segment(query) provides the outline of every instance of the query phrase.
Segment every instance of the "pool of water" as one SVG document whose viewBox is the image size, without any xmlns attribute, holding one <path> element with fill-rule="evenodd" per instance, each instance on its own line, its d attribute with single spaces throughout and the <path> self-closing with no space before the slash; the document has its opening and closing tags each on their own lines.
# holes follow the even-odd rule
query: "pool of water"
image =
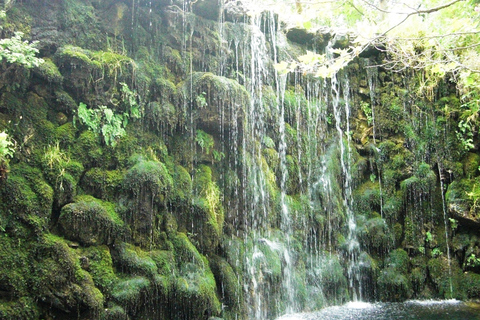
<svg viewBox="0 0 480 320">
<path fill-rule="evenodd" d="M 427 320 L 480 320 L 480 305 L 466 303 L 456 300 L 435 301 L 431 300 L 425 301 L 412 300 L 402 303 L 377 303 L 351 302 L 341 306 L 328 307 L 317 312 L 292 314 L 284 315 L 276 320 L 329 320 L 336 319 L 373 320 L 404 319 Z"/>
</svg>

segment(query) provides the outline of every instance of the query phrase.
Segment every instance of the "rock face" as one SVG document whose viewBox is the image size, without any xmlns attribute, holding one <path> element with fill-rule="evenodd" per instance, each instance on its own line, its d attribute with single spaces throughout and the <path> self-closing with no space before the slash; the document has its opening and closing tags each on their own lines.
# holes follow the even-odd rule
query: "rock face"
<svg viewBox="0 0 480 320">
<path fill-rule="evenodd" d="M 296 70 L 283 74 L 277 69 L 283 59 L 295 59 L 306 52 L 349 47 L 350 36 L 328 31 L 284 30 L 275 13 L 246 16 L 239 0 L 219 5 L 219 1 L 115 1 L 111 0 L 10 1 L 1 37 L 20 31 L 38 44 L 44 63 L 32 69 L 0 62 L 0 132 L 6 131 L 15 143 L 15 158 L 0 165 L 0 319 L 49 319 L 53 318 L 104 319 L 273 319 L 287 311 L 312 310 L 349 301 L 355 296 L 367 301 L 402 301 L 406 299 L 477 299 L 480 295 L 480 255 L 478 201 L 480 193 L 480 156 L 474 147 L 467 153 L 455 129 L 459 120 L 460 101 L 449 81 L 439 82 L 435 90 L 443 95 L 431 98 L 417 93 L 422 85 L 411 71 L 398 74 L 382 69 L 378 50 L 367 51 L 329 79 L 320 79 Z M 478 136 L 473 136 L 471 144 L 478 145 Z"/>
</svg>

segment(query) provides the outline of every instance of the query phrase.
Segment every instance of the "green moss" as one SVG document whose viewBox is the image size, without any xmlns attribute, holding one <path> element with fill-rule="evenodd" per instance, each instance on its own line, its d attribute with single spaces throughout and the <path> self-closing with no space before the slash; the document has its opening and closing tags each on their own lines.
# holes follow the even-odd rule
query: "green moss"
<svg viewBox="0 0 480 320">
<path fill-rule="evenodd" d="M 480 160 L 480 156 L 476 153 L 470 153 L 472 152 L 468 153 L 463 162 L 463 168 L 465 176 L 465 177 L 470 179 L 475 177 L 479 175 L 480 171 L 479 172 Z"/>
<path fill-rule="evenodd" d="M 150 281 L 145 278 L 140 276 L 135 276 L 137 277 L 128 278 L 120 281 L 113 287 L 112 291 L 112 295 L 117 303 L 120 305 L 132 308 L 136 305 L 141 303 L 142 296 L 149 289 L 150 285 Z"/>
<path fill-rule="evenodd" d="M 103 245 L 104 246 L 92 246 L 84 249 L 84 255 L 88 260 L 88 264 L 86 270 L 89 272 L 93 279 L 95 286 L 101 289 L 102 293 L 108 297 L 112 294 L 112 290 L 118 279 L 114 271 L 112 259 L 109 248 Z"/>
<path fill-rule="evenodd" d="M 73 154 L 75 158 L 79 160 L 86 168 L 95 166 L 97 164 L 99 165 L 105 162 L 103 159 L 104 158 L 103 151 L 100 145 L 100 142 L 97 136 L 94 132 L 88 130 L 81 133 L 77 141 L 74 146 Z"/>
<path fill-rule="evenodd" d="M 464 275 L 462 271 L 459 267 L 457 261 L 453 259 L 449 260 L 444 254 L 438 257 L 429 260 L 427 266 L 430 278 L 433 283 L 439 298 L 446 299 L 451 299 L 453 298 L 462 300 L 465 299 L 468 293 L 468 286 L 462 286 L 464 279 Z"/>
<path fill-rule="evenodd" d="M 185 262 L 190 262 L 195 264 L 201 268 L 205 268 L 205 265 L 202 256 L 197 249 L 191 242 L 185 233 L 178 232 L 174 238 L 170 239 L 174 247 L 175 257 L 176 262 L 179 267 Z"/>
<path fill-rule="evenodd" d="M 124 189 L 130 192 L 135 197 L 139 197 L 144 192 L 148 190 L 153 195 L 155 202 L 163 202 L 165 195 L 171 191 L 173 184 L 173 180 L 164 164 L 157 161 L 148 161 L 141 159 L 126 172 L 123 184 Z"/>
<path fill-rule="evenodd" d="M 121 190 L 121 185 L 124 178 L 125 171 L 121 170 L 104 170 L 100 168 L 96 167 L 86 172 L 82 180 L 82 186 L 84 190 L 98 198 L 106 200 L 111 200 L 116 198 Z"/>
<path fill-rule="evenodd" d="M 399 273 L 393 268 L 386 268 L 381 271 L 377 283 L 380 294 L 380 300 L 385 301 L 403 301 L 409 298 L 412 293 L 411 288 L 411 284 L 408 279 L 406 275 Z"/>
<path fill-rule="evenodd" d="M 51 59 L 47 58 L 45 58 L 43 63 L 34 69 L 35 74 L 36 74 L 42 79 L 48 82 L 49 83 L 57 85 L 61 85 L 63 81 L 63 77 L 62 75 L 55 64 Z"/>
<path fill-rule="evenodd" d="M 323 261 L 322 266 L 321 273 L 322 285 L 324 293 L 328 301 L 332 301 L 335 303 L 342 303 L 348 297 L 348 293 L 347 280 L 343 273 L 343 268 L 340 263 L 337 256 L 332 256 L 331 258 L 327 258 Z"/>
<path fill-rule="evenodd" d="M 98 312 L 102 310 L 104 299 L 103 295 L 95 286 L 92 278 L 90 274 L 82 269 L 78 253 L 73 249 L 69 247 L 69 243 L 62 238 L 51 234 L 45 234 L 38 249 L 39 259 L 33 272 L 35 281 L 32 287 L 35 292 L 37 297 L 55 308 L 68 312 L 74 311 L 80 306 Z"/>
<path fill-rule="evenodd" d="M 238 312 L 241 307 L 242 295 L 242 290 L 239 279 L 228 262 L 218 256 L 214 256 L 210 258 L 210 263 L 211 269 L 215 277 L 220 296 L 222 299 L 222 303 L 228 305 L 230 310 L 233 312 Z"/>
<path fill-rule="evenodd" d="M 73 145 L 76 141 L 76 133 L 77 129 L 73 126 L 73 123 L 69 122 L 68 122 L 56 128 L 54 136 L 55 136 L 55 140 L 59 142 L 61 146 L 65 147 L 66 146 Z"/>
<path fill-rule="evenodd" d="M 176 206 L 181 206 L 181 207 L 189 205 L 192 194 L 192 179 L 190 175 L 187 170 L 183 167 L 179 165 L 175 165 L 172 175 L 173 181 L 173 189 L 171 194 L 169 198 L 172 203 Z"/>
<path fill-rule="evenodd" d="M 146 276 L 151 279 L 156 274 L 158 270 L 156 262 L 151 258 L 148 252 L 144 251 L 140 248 L 128 243 L 124 243 L 119 246 L 118 251 L 118 263 L 123 271 L 132 274 L 140 274 Z"/>
<path fill-rule="evenodd" d="M 380 190 L 378 182 L 369 181 L 365 183 L 358 187 L 354 192 L 354 203 L 356 207 L 355 211 L 359 213 L 368 215 L 373 211 L 380 212 L 380 207 L 381 197 Z"/>
<path fill-rule="evenodd" d="M 167 276 L 171 276 L 173 274 L 171 273 L 175 271 L 175 259 L 174 254 L 172 251 L 160 250 L 155 250 L 150 252 L 150 256 L 151 258 L 155 263 L 158 269 L 158 273 L 161 275 Z"/>
<path fill-rule="evenodd" d="M 40 171 L 23 164 L 13 168 L 11 173 L 0 190 L 0 199 L 2 200 L 0 206 L 1 211 L 6 214 L 6 217 L 12 216 L 20 219 L 30 225 L 35 232 L 39 233 L 46 229 L 48 223 L 52 212 L 53 196 L 53 189 L 44 181 Z"/>
<path fill-rule="evenodd" d="M 0 300 L 0 318 L 5 320 L 26 319 L 40 319 L 40 309 L 35 300 L 35 299 L 28 297 L 23 297 L 19 299 L 11 301 L 6 301 Z"/>
<path fill-rule="evenodd" d="M 58 221 L 64 235 L 71 240 L 78 241 L 85 245 L 100 244 L 109 244 L 113 242 L 116 237 L 121 236 L 124 231 L 124 224 L 116 212 L 114 204 L 102 201 L 91 196 L 79 196 L 74 203 L 66 205 L 61 209 L 61 213 Z"/>
<path fill-rule="evenodd" d="M 358 237 L 362 247 L 366 248 L 368 252 L 378 257 L 383 257 L 386 255 L 390 248 L 392 248 L 394 244 L 394 240 L 393 235 L 383 218 L 379 217 L 375 217 L 366 221 L 361 225 L 359 227 L 358 233 Z"/>
</svg>

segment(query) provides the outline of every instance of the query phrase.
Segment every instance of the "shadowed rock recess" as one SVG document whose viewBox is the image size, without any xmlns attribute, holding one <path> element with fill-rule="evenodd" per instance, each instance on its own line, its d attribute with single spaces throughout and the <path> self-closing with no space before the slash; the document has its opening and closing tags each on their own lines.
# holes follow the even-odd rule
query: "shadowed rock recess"
<svg viewBox="0 0 480 320">
<path fill-rule="evenodd" d="M 474 300 L 480 298 L 480 161 L 478 134 L 473 131 L 468 152 L 456 131 L 461 109 L 454 82 L 443 80 L 425 92 L 419 79 L 411 69 L 398 74 L 378 67 L 387 54 L 371 48 L 327 80 L 294 71 L 280 75 L 273 66 L 282 61 L 290 61 L 310 50 L 321 51 L 348 46 L 349 37 L 329 31 L 313 33 L 300 29 L 284 30 L 277 16 L 268 12 L 248 17 L 238 2 L 162 0 L 158 1 L 80 0 L 50 1 L 7 1 L 8 9 L 0 31 L 1 38 L 10 38 L 19 30 L 27 40 L 36 41 L 43 64 L 32 68 L 0 61 L 0 132 L 6 131 L 14 143 L 15 154 L 8 164 L 0 163 L 0 319 L 273 319 L 284 313 L 316 310 L 356 299 L 366 301 L 403 301 L 407 299 L 449 299 Z"/>
</svg>

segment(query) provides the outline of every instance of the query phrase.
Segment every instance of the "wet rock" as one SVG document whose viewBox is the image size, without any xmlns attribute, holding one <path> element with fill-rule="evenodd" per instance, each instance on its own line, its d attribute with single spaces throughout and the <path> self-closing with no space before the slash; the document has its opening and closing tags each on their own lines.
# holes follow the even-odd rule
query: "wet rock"
<svg viewBox="0 0 480 320">
<path fill-rule="evenodd" d="M 75 202 L 67 205 L 62 208 L 59 220 L 59 224 L 65 236 L 70 240 L 77 241 L 85 245 L 100 244 L 111 244 L 115 238 L 121 234 L 123 230 L 123 222 L 118 216 L 114 209 L 113 204 L 101 201 L 90 196 L 82 196 L 77 198 Z"/>
<path fill-rule="evenodd" d="M 209 20 L 218 20 L 220 12 L 220 7 L 219 0 L 200 0 L 192 2 L 192 9 L 195 14 Z"/>
</svg>

